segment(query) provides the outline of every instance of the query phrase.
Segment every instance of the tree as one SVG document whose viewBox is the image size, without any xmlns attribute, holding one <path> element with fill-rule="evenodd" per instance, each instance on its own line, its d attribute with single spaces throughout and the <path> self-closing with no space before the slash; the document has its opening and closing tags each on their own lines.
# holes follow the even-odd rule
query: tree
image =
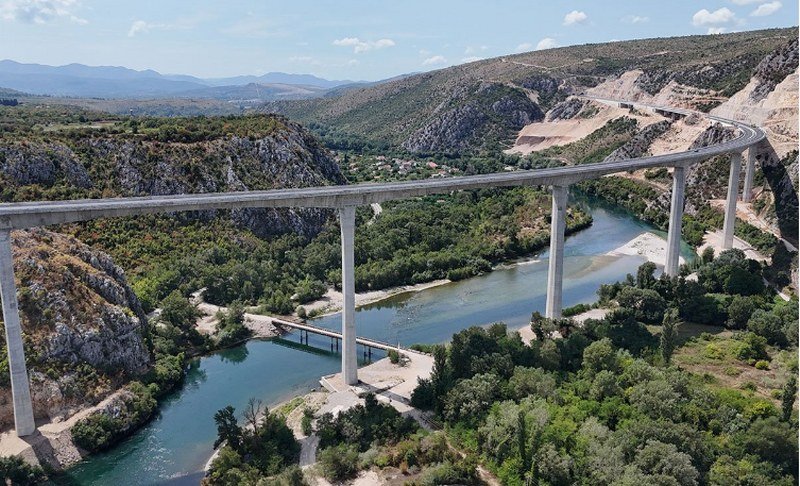
<svg viewBox="0 0 800 486">
<path fill-rule="evenodd" d="M 662 330 L 660 338 L 660 347 L 661 355 L 666 365 L 670 365 L 672 356 L 677 345 L 677 329 L 680 324 L 680 320 L 677 309 L 671 308 L 665 313 L 662 325 Z"/>
<path fill-rule="evenodd" d="M 477 423 L 490 408 L 493 401 L 500 396 L 500 379 L 494 374 L 480 374 L 470 378 L 459 381 L 453 389 L 446 396 L 444 407 L 444 414 L 448 422 L 454 423 L 462 420 L 473 424 Z"/>
<path fill-rule="evenodd" d="M 784 345 L 786 340 L 783 331 L 784 326 L 782 320 L 777 316 L 771 312 L 760 309 L 756 309 L 753 313 L 747 323 L 747 329 L 756 334 L 765 338 L 770 344 Z"/>
<path fill-rule="evenodd" d="M 714 248 L 710 246 L 707 246 L 703 251 L 701 255 L 701 261 L 703 264 L 707 264 L 712 262 L 714 260 L 715 254 Z"/>
<path fill-rule="evenodd" d="M 785 385 L 784 385 L 781 396 L 782 400 L 782 412 L 783 420 L 787 422 L 790 421 L 797 393 L 797 378 L 793 373 Z"/>
<path fill-rule="evenodd" d="M 636 287 L 643 289 L 652 289 L 656 281 L 654 274 L 657 266 L 653 263 L 648 261 L 640 266 L 637 270 L 636 283 Z"/>
<path fill-rule="evenodd" d="M 326 448 L 319 452 L 318 461 L 322 469 L 322 472 L 326 479 L 338 483 L 355 477 L 358 471 L 358 460 L 359 454 L 356 446 L 347 444 L 343 444 Z"/>
<path fill-rule="evenodd" d="M 214 420 L 217 426 L 218 436 L 214 444 L 215 449 L 225 441 L 234 451 L 238 451 L 241 445 L 242 433 L 235 416 L 235 408 L 229 405 L 215 413 Z"/>
<path fill-rule="evenodd" d="M 610 339 L 604 338 L 590 344 L 584 351 L 583 356 L 583 367 L 591 376 L 603 370 L 607 370 L 613 372 L 618 372 L 620 368 L 619 359 Z"/>
<path fill-rule="evenodd" d="M 196 319 L 199 314 L 198 309 L 192 305 L 178 290 L 174 290 L 166 297 L 161 301 L 161 310 L 160 319 L 165 322 L 184 330 L 194 327 Z"/>
<path fill-rule="evenodd" d="M 728 314 L 728 319 L 725 326 L 732 329 L 745 329 L 749 320 L 756 308 L 755 304 L 752 297 L 736 295 L 731 300 L 727 308 Z"/>
<path fill-rule="evenodd" d="M 626 308 L 633 310 L 636 320 L 650 324 L 661 322 L 666 308 L 666 301 L 655 290 L 632 287 L 625 287 L 617 294 L 616 299 L 620 306 Z"/>
</svg>

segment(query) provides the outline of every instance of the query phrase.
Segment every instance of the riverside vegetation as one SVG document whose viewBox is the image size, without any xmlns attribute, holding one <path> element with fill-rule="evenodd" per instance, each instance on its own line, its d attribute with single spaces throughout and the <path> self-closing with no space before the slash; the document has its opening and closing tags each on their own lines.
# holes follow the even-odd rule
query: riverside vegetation
<svg viewBox="0 0 800 486">
<path fill-rule="evenodd" d="M 314 427 L 321 444 L 316 470 L 304 475 L 296 468 L 297 456 L 286 462 L 278 449 L 262 457 L 228 452 L 213 462 L 210 484 L 307 484 L 315 473 L 335 482 L 352 479 L 362 470 L 399 472 L 408 484 L 482 484 L 475 469 L 482 463 L 504 484 L 596 484 L 661 484 L 665 485 L 796 484 L 798 457 L 796 397 L 798 301 L 784 302 L 763 284 L 760 266 L 738 250 L 727 250 L 715 258 L 712 251 L 684 270 L 697 278 L 655 276 L 655 264 L 646 263 L 624 281 L 600 286 L 599 305 L 613 309 L 604 319 L 589 319 L 579 326 L 569 318 L 551 320 L 534 313 L 530 324 L 536 338 L 527 344 L 500 322 L 487 327 L 472 327 L 455 334 L 450 344 L 425 347 L 435 355 L 431 379 L 421 379 L 412 396 L 412 405 L 427 411 L 443 424 L 443 430 L 429 433 L 369 395 L 363 404 L 334 416 L 329 413 L 318 418 Z M 765 378 L 769 390 L 748 380 L 731 386 L 731 368 L 746 369 Z M 226 417 L 219 440 L 242 433 L 230 409 L 223 409 L 214 418 Z M 283 465 L 279 469 L 265 470 L 258 461 Z"/>
</svg>

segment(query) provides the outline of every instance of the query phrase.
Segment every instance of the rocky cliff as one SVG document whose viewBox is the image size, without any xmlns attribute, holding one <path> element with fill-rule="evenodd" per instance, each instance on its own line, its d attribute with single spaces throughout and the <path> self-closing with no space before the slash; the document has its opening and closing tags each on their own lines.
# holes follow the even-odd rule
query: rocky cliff
<svg viewBox="0 0 800 486">
<path fill-rule="evenodd" d="M 2 195 L 3 200 L 22 200 L 38 198 L 141 196 L 273 189 L 345 183 L 343 176 L 325 148 L 301 126 L 279 117 L 264 117 L 269 128 L 246 133 L 213 133 L 198 140 L 184 141 L 181 132 L 162 127 L 151 133 L 105 133 L 55 134 L 46 138 L 29 137 L 22 141 L 0 140 L 0 182 L 5 183 Z M 292 231 L 308 235 L 317 233 L 330 214 L 324 210 L 306 209 L 248 209 L 231 212 L 230 219 L 260 236 Z M 191 217 L 209 218 L 216 216 L 212 211 Z M 230 124 L 243 123 L 232 118 Z M 181 120 L 175 120 L 175 124 L 180 127 Z"/>
<path fill-rule="evenodd" d="M 53 420 L 62 419 L 89 404 L 96 403 L 130 378 L 145 373 L 151 365 L 151 356 L 145 341 L 146 319 L 136 296 L 128 284 L 124 272 L 106 254 L 93 250 L 74 238 L 42 229 L 12 232 L 19 304 L 30 376 L 35 417 Z M 0 372 L 0 426 L 13 423 L 11 396 L 7 374 L 7 363 L 3 360 L 4 371 Z M 5 357 L 4 340 L 0 346 Z"/>
</svg>

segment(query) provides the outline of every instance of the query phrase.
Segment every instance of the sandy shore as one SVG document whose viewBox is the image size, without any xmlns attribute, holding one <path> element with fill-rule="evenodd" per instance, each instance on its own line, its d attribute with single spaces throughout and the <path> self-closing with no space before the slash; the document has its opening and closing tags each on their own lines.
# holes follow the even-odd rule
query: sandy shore
<svg viewBox="0 0 800 486">
<path fill-rule="evenodd" d="M 355 298 L 356 307 L 361 307 L 370 304 L 378 302 L 396 295 L 411 292 L 417 292 L 452 282 L 447 279 L 442 279 L 420 284 L 401 286 L 380 290 L 356 293 Z M 329 288 L 321 299 L 302 305 L 308 314 L 314 313 L 318 316 L 333 314 L 341 311 L 343 304 L 343 293 L 333 288 Z"/>
<path fill-rule="evenodd" d="M 640 256 L 655 264 L 664 267 L 666 262 L 667 244 L 666 240 L 650 232 L 645 232 L 630 241 L 624 245 L 606 254 L 612 256 L 627 255 Z M 684 257 L 679 257 L 679 264 L 685 264 Z"/>
</svg>

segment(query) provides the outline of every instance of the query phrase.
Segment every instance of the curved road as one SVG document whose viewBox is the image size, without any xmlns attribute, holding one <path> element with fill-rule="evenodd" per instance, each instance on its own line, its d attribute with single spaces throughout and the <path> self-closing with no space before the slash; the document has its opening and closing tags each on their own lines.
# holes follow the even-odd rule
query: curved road
<svg viewBox="0 0 800 486">
<path fill-rule="evenodd" d="M 343 186 L 329 186 L 273 190 L 104 199 L 13 203 L 0 204 L 0 231 L 83 221 L 104 217 L 136 216 L 142 214 L 250 207 L 314 207 L 337 208 L 380 203 L 388 200 L 444 193 L 457 190 L 526 185 L 565 185 L 614 173 L 656 167 L 688 166 L 703 159 L 726 153 L 739 152 L 765 139 L 764 132 L 759 128 L 729 119 L 698 113 L 703 117 L 738 128 L 739 136 L 727 142 L 689 151 L 619 161 L 526 171 L 519 171 L 419 181 L 359 184 Z M 685 116 L 696 112 L 677 108 L 651 106 L 633 102 L 595 98 L 599 101 L 619 103 L 647 109 L 656 109 Z"/>
</svg>

